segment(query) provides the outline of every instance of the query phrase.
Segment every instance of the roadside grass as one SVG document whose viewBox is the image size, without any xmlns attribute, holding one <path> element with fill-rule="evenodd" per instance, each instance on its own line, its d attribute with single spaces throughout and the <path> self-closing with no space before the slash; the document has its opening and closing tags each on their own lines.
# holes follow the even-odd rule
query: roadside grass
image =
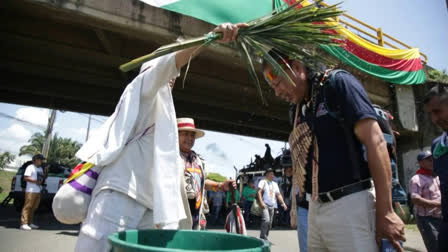
<svg viewBox="0 0 448 252">
<path fill-rule="evenodd" d="M 405 214 L 404 216 L 399 213 L 401 212 L 394 208 L 394 209 L 397 214 L 403 221 L 406 225 L 415 225 L 416 223 L 416 221 L 414 215 L 410 213 L 409 207 L 407 205 L 403 204 L 401 206 Z"/>
<path fill-rule="evenodd" d="M 0 203 L 7 197 L 10 191 L 11 183 L 13 176 L 14 178 L 15 172 L 3 171 L 2 169 L 0 172 Z"/>
<path fill-rule="evenodd" d="M 419 232 L 418 229 L 418 228 L 416 224 L 406 224 L 405 227 L 406 230 L 410 230 Z"/>
</svg>

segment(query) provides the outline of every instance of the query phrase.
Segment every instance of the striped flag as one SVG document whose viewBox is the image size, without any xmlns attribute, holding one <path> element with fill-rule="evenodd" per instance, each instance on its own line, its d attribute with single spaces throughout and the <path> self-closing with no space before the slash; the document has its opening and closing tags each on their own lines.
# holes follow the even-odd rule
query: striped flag
<svg viewBox="0 0 448 252">
<path fill-rule="evenodd" d="M 420 59 L 420 54 L 418 48 L 406 49 L 396 49 L 386 48 L 372 43 L 356 35 L 340 25 L 335 31 L 344 35 L 346 39 L 340 42 L 344 45 L 340 47 L 334 46 L 320 46 L 328 53 L 342 62 L 368 74 L 390 83 L 399 84 L 419 84 L 425 82 L 425 76 Z M 276 7 L 294 4 L 298 0 L 258 0 L 254 1 L 234 0 L 214 1 L 216 0 L 139 0 L 151 5 L 197 18 L 213 24 L 218 24 L 226 22 L 236 23 L 241 22 L 246 22 L 263 16 L 269 13 Z M 303 1 L 300 5 L 305 6 L 311 4 L 307 1 Z"/>
<path fill-rule="evenodd" d="M 419 84 L 425 82 L 425 76 L 421 62 L 419 48 L 405 49 L 396 49 L 386 48 L 372 43 L 356 35 L 347 29 L 339 25 L 335 32 L 342 34 L 345 38 L 341 43 L 341 47 L 321 45 L 324 50 L 342 62 L 366 73 L 388 82 L 396 84 Z"/>
<path fill-rule="evenodd" d="M 272 11 L 273 7 L 273 0 L 267 0 L 246 1 L 242 0 L 222 0 L 218 1 L 214 0 L 141 0 L 141 1 L 153 6 L 161 8 L 197 18 L 216 25 L 226 22 L 236 23 L 241 22 L 247 22 L 253 19 L 266 15 Z"/>
<path fill-rule="evenodd" d="M 335 22 L 333 22 L 337 29 L 327 32 L 337 33 L 341 34 L 345 39 L 340 42 L 342 46 L 336 46 L 320 45 L 321 48 L 342 62 L 368 74 L 376 77 L 390 83 L 411 85 L 412 84 L 420 84 L 425 82 L 425 76 L 421 62 L 419 48 L 405 49 L 393 49 L 380 46 L 370 42 L 356 35 L 347 29 Z M 286 4 L 290 5 L 296 2 L 296 0 L 283 0 Z M 301 3 L 302 7 L 312 4 L 306 0 Z"/>
</svg>

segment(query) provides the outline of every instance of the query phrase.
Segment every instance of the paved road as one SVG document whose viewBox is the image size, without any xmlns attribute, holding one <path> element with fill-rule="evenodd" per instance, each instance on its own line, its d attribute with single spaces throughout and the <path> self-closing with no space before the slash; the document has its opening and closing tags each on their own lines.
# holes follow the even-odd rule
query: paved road
<svg viewBox="0 0 448 252">
<path fill-rule="evenodd" d="M 35 218 L 35 223 L 41 227 L 41 229 L 34 231 L 23 231 L 19 229 L 20 217 L 20 213 L 17 213 L 13 207 L 8 208 L 0 208 L 0 251 L 9 252 L 40 252 L 73 251 L 77 234 L 78 236 L 79 225 L 64 225 L 57 222 L 51 214 L 45 213 L 39 213 Z"/>
<path fill-rule="evenodd" d="M 11 208 L 0 208 L 0 251 L 5 252 L 49 252 L 72 251 L 74 247 L 78 233 L 79 225 L 64 225 L 57 222 L 52 215 L 45 213 L 37 214 L 36 222 L 42 229 L 30 231 L 23 231 L 19 230 L 19 221 L 20 215 Z M 271 248 L 273 252 L 281 252 L 298 251 L 298 246 L 296 232 L 293 230 L 274 230 L 270 232 L 270 240 L 273 244 Z M 406 234 L 408 242 L 404 244 L 407 251 L 411 251 L 424 252 L 425 250 L 419 233 L 415 230 L 407 230 Z M 248 230 L 250 236 L 258 237 L 260 231 L 256 230 Z"/>
</svg>

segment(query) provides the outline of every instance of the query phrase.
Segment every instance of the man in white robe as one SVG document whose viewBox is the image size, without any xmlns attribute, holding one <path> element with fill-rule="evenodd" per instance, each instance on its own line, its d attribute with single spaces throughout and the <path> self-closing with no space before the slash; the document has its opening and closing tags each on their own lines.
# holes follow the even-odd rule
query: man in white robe
<svg viewBox="0 0 448 252">
<path fill-rule="evenodd" d="M 195 47 L 164 56 L 143 64 L 139 75 L 126 87 L 114 112 L 101 128 L 100 132 L 91 138 L 77 153 L 77 157 L 100 167 L 101 171 L 94 189 L 86 218 L 83 222 L 76 245 L 75 251 L 110 251 L 108 236 L 115 232 L 130 229 L 139 229 L 160 228 L 164 229 L 191 228 L 191 219 L 187 217 L 188 206 L 183 179 L 183 163 L 180 159 L 176 116 L 169 82 L 177 77 L 181 68 L 187 63 L 189 59 L 200 51 Z M 239 28 L 246 25 L 221 24 L 214 31 L 223 33 L 223 39 L 219 42 L 229 42 L 235 39 Z"/>
</svg>

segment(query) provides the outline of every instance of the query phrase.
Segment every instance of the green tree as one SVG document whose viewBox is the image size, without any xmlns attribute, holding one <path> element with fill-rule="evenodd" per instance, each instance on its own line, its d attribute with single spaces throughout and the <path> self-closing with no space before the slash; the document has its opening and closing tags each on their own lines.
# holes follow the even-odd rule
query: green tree
<svg viewBox="0 0 448 252">
<path fill-rule="evenodd" d="M 6 165 L 10 163 L 15 159 L 15 155 L 10 154 L 12 153 L 6 152 L 2 152 L 4 153 L 0 154 L 0 169 L 2 169 L 7 166 Z"/>
<path fill-rule="evenodd" d="M 429 70 L 428 71 L 428 78 L 431 82 L 432 81 L 443 83 L 448 83 L 448 79 L 447 70 L 445 69 L 441 71 L 435 70 L 436 69 L 431 69 Z"/>
<path fill-rule="evenodd" d="M 226 177 L 225 177 L 218 173 L 216 173 L 210 172 L 212 173 L 208 173 L 207 178 L 207 179 L 212 180 L 216 182 L 222 182 L 226 181 Z"/>
<path fill-rule="evenodd" d="M 75 165 L 81 161 L 75 157 L 76 152 L 81 148 L 81 144 L 75 141 L 70 138 L 63 138 L 55 134 L 51 140 L 49 151 L 47 159 L 47 162 L 52 163 L 52 162 L 61 164 L 71 168 L 75 166 Z M 39 132 L 32 135 L 30 139 L 28 140 L 29 144 L 21 147 L 19 155 L 25 155 L 27 154 L 32 156 L 41 152 L 45 139 L 44 134 Z"/>
</svg>

